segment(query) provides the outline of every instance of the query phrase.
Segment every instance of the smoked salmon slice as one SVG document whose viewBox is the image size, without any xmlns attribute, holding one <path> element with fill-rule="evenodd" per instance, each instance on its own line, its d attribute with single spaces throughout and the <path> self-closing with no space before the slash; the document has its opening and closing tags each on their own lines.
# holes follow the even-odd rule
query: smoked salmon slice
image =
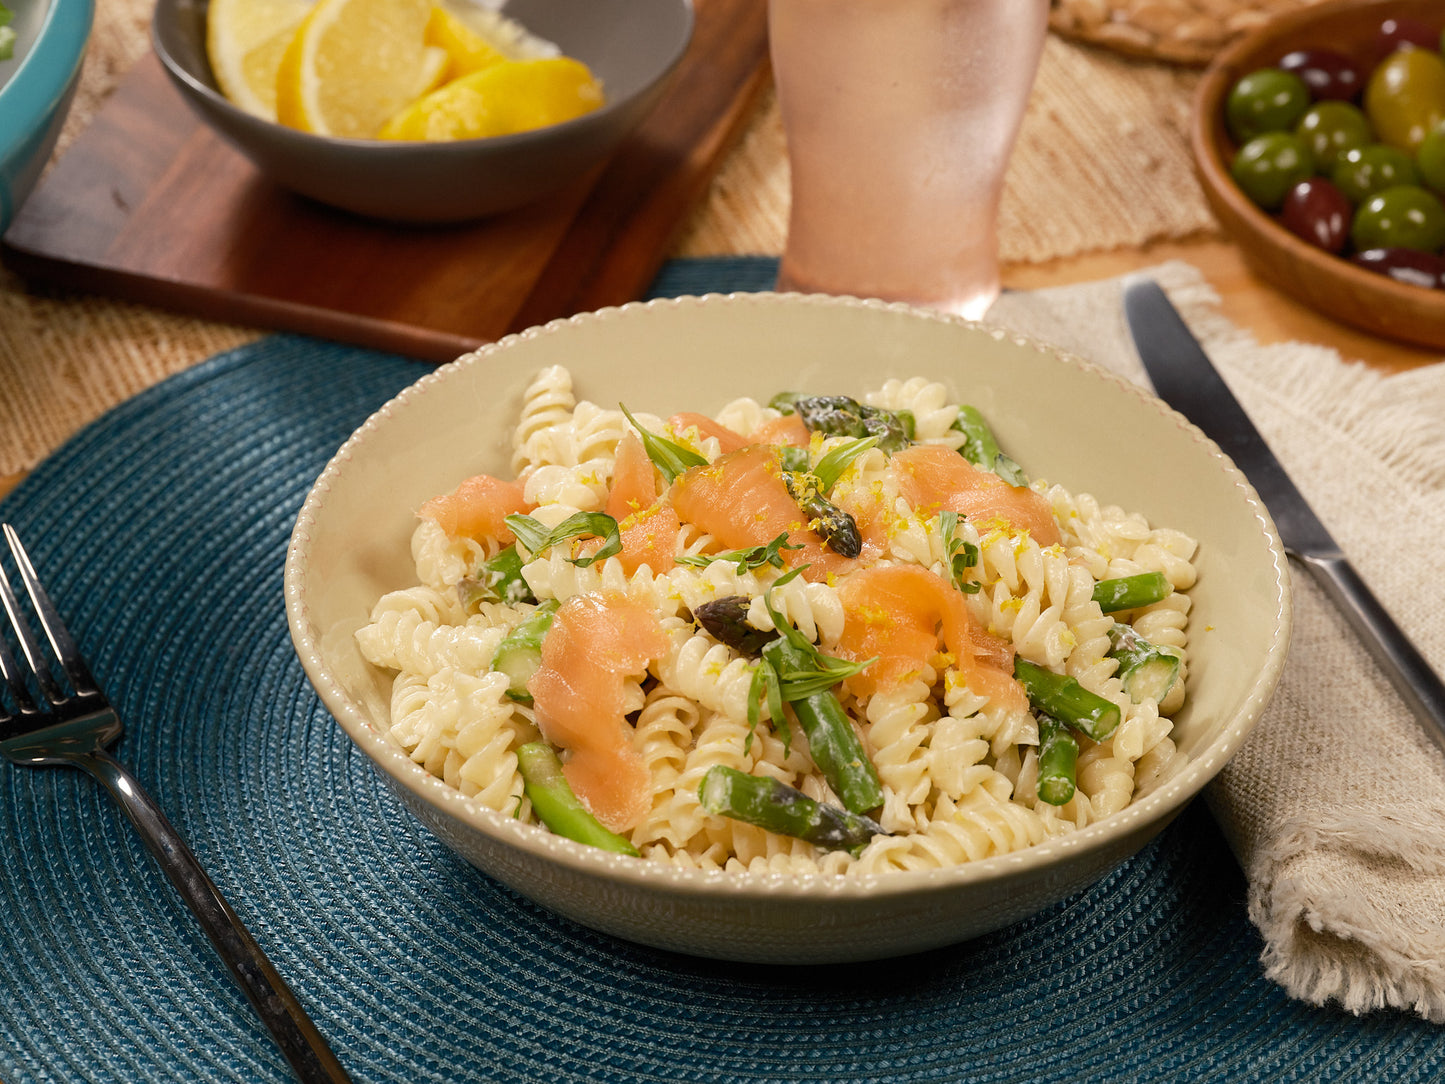
<svg viewBox="0 0 1445 1084">
<path fill-rule="evenodd" d="M 629 431 L 619 441 L 615 455 L 613 475 L 604 512 L 620 523 L 629 515 L 642 511 L 652 506 L 658 497 L 654 468 L 640 439 L 635 432 Z"/>
<path fill-rule="evenodd" d="M 485 474 L 465 479 L 452 493 L 432 498 L 422 505 L 418 513 L 421 517 L 435 520 L 450 537 L 465 536 L 479 541 L 493 540 L 505 545 L 516 541 L 513 533 L 504 521 L 509 514 L 530 512 L 533 506 L 526 501 L 522 484 L 504 481 Z"/>
<path fill-rule="evenodd" d="M 1040 495 L 1027 487 L 1012 486 L 995 474 L 978 468 L 956 452 L 944 446 L 919 444 L 899 451 L 890 460 L 902 495 L 918 511 L 951 510 L 969 518 L 980 530 L 985 529 L 989 520 L 1002 520 L 1015 530 L 1026 530 L 1042 547 L 1060 543 L 1061 536 L 1048 502 Z"/>
<path fill-rule="evenodd" d="M 651 809 L 651 781 L 648 767 L 633 743 L 633 728 L 626 718 L 625 679 L 644 672 L 648 663 L 664 654 L 670 645 L 651 610 L 616 591 L 576 595 L 561 605 L 542 644 L 540 666 L 526 684 L 533 697 L 536 723 L 548 741 L 568 753 L 563 770 L 570 787 L 587 808 L 609 830 L 621 833 L 635 826 Z"/>
<path fill-rule="evenodd" d="M 848 689 L 860 698 L 892 687 L 925 668 L 942 644 L 968 687 L 1012 707 L 1027 709 L 1027 697 L 1013 676 L 1013 647 L 988 633 L 976 623 L 961 593 L 935 573 L 914 564 L 862 568 L 839 582 L 838 591 L 845 613 L 844 629 L 838 645 L 839 656 L 855 661 L 877 658 L 873 664 L 846 680 Z"/>
<path fill-rule="evenodd" d="M 749 435 L 748 442 L 808 448 L 811 440 L 811 434 L 799 415 L 795 413 L 782 416 L 762 424 Z"/>
<path fill-rule="evenodd" d="M 814 581 L 859 567 L 861 562 L 876 556 L 876 546 L 858 559 L 847 559 L 827 548 L 823 537 L 807 526 L 807 518 L 787 488 L 775 446 L 751 445 L 720 457 L 711 464 L 690 468 L 675 479 L 667 495 L 681 521 L 691 523 L 712 536 L 723 550 L 740 549 L 767 544 L 784 532 L 795 549 L 783 550 L 783 559 L 789 566 L 808 565 L 803 577 Z"/>
<path fill-rule="evenodd" d="M 618 444 L 612 481 L 605 508 L 605 513 L 617 521 L 622 548 L 617 556 L 626 574 L 632 576 L 645 563 L 656 576 L 669 571 L 676 566 L 676 547 L 680 524 L 676 512 L 667 504 L 658 500 L 657 483 L 654 468 L 639 437 L 629 431 Z M 583 552 L 591 552 L 600 547 L 594 543 L 584 543 Z"/>
<path fill-rule="evenodd" d="M 654 575 L 661 575 L 676 567 L 677 542 L 681 525 L 676 512 L 669 503 L 659 501 L 643 511 L 629 515 L 618 523 L 622 548 L 617 556 L 627 576 L 634 575 L 643 564 L 650 567 Z"/>
</svg>

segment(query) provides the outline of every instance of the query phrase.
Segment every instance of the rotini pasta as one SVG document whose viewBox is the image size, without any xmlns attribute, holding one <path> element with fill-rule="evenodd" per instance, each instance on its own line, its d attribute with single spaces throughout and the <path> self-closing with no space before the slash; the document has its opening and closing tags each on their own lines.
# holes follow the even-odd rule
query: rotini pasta
<svg viewBox="0 0 1445 1084">
<path fill-rule="evenodd" d="M 1021 487 L 967 461 L 959 404 L 938 381 L 894 379 L 839 410 L 856 410 L 859 428 L 831 430 L 810 415 L 806 432 L 786 400 L 735 399 L 713 415 L 631 416 L 579 398 L 564 367 L 540 371 L 524 392 L 511 445 L 515 482 L 471 487 L 465 499 L 511 502 L 444 518 L 424 510 L 411 539 L 418 585 L 382 597 L 356 639 L 369 662 L 392 671 L 391 735 L 415 762 L 484 807 L 537 822 L 517 750 L 541 740 L 560 750 L 564 775 L 584 805 L 641 860 L 695 869 L 842 876 L 953 866 L 1033 845 L 1113 815 L 1169 777 L 1180 762 L 1169 717 L 1185 699 L 1195 541 L 1136 514 L 1038 480 Z M 751 780 L 758 795 L 866 829 L 852 844 L 718 806 L 702 784 L 720 771 Z M 1074 748 L 1069 770 L 1039 753 L 1059 708 L 1028 677 L 1025 662 L 1088 699 L 1107 724 L 1063 717 Z M 1163 586 L 1130 610 L 1107 612 L 1098 584 L 1133 576 Z M 1120 643 L 1150 649 L 1167 677 L 1142 695 Z M 1039 782 L 1067 769 L 1068 797 Z"/>
</svg>

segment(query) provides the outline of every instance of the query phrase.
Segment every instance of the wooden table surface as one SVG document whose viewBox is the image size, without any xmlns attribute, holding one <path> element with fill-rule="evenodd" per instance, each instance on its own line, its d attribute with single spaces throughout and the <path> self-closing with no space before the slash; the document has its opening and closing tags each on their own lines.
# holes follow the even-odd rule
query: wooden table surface
<svg viewBox="0 0 1445 1084">
<path fill-rule="evenodd" d="M 1177 258 L 1196 266 L 1221 297 L 1221 312 L 1229 321 L 1253 334 L 1262 343 L 1302 341 L 1334 348 L 1344 359 L 1361 361 L 1380 372 L 1393 373 L 1443 360 L 1440 352 L 1375 337 L 1335 322 L 1290 299 L 1256 277 L 1247 268 L 1237 247 L 1224 239 L 1204 238 L 1155 244 L 1139 249 L 1123 249 L 1038 264 L 1004 268 L 1004 283 L 1022 291 L 1108 278 Z"/>
</svg>

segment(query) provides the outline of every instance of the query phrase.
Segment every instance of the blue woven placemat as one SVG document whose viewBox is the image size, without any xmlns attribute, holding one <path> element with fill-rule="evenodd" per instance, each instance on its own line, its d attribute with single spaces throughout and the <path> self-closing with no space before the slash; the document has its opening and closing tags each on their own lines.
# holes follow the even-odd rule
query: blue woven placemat
<svg viewBox="0 0 1445 1084">
<path fill-rule="evenodd" d="M 357 1081 L 657 1082 L 1186 1081 L 1433 1081 L 1445 1074 L 1445 1030 L 1393 1012 L 1361 1019 L 1292 1002 L 1259 974 L 1259 939 L 1243 913 L 1243 879 L 1206 811 L 1196 804 L 1150 846 L 1098 884 L 1022 924 L 960 946 L 894 961 L 810 969 L 720 964 L 629 945 L 554 917 L 461 862 L 410 817 L 319 704 L 290 648 L 280 589 L 288 532 L 308 488 L 335 449 L 374 409 L 429 368 L 394 356 L 278 335 L 209 360 L 129 401 L 77 435 L 0 505 L 0 517 L 14 523 L 130 729 L 117 751 L 160 800 L 315 1018 Z M 163 877 L 99 787 L 75 771 L 0 766 L 0 1082 L 288 1081 L 286 1066 Z M 653 293 L 765 288 L 771 281 L 771 260 L 671 263 Z"/>
</svg>

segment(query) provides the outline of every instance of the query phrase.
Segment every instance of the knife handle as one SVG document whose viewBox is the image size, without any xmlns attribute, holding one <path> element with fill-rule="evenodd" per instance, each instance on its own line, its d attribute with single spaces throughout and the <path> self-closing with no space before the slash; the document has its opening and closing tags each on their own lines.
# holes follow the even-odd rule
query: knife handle
<svg viewBox="0 0 1445 1084">
<path fill-rule="evenodd" d="M 1390 616 L 1344 556 L 1298 556 L 1354 627 L 1372 656 L 1406 704 L 1426 727 L 1429 736 L 1445 752 L 1445 684 Z"/>
</svg>

